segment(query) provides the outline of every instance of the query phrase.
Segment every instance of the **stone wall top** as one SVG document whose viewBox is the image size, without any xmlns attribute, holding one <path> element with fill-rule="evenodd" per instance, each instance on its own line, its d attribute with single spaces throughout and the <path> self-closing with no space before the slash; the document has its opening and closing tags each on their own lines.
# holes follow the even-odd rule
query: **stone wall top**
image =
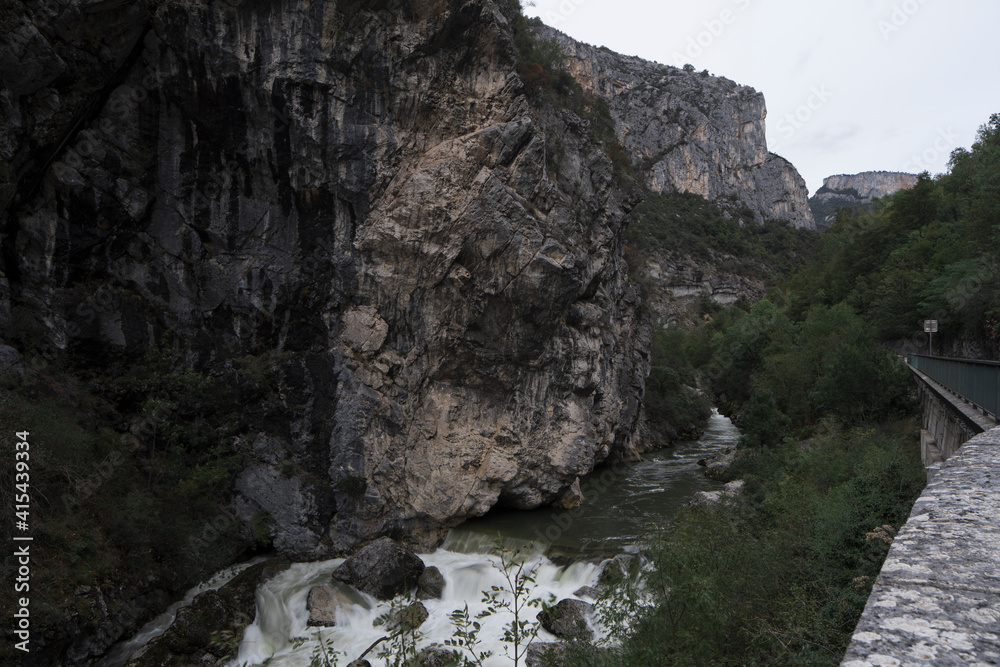
<svg viewBox="0 0 1000 667">
<path fill-rule="evenodd" d="M 843 661 L 842 667 L 889 667 L 919 665 L 1000 665 L 1000 426 L 972 438 L 947 460 L 915 504 L 910 517 L 893 543 Z"/>
</svg>

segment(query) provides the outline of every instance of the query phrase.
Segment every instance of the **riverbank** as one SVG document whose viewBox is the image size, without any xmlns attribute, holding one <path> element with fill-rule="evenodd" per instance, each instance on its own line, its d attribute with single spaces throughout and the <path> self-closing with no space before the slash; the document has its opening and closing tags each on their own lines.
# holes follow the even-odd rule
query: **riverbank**
<svg viewBox="0 0 1000 667">
<path fill-rule="evenodd" d="M 452 613 L 468 604 L 473 615 L 483 612 L 482 593 L 502 584 L 503 565 L 495 541 L 502 536 L 505 548 L 519 550 L 526 556 L 533 572 L 532 597 L 540 605 L 569 600 L 592 606 L 603 561 L 617 553 L 638 551 L 651 534 L 661 530 L 697 492 L 721 488 L 721 483 L 707 479 L 698 461 L 735 445 L 740 433 L 728 419 L 714 412 L 701 439 L 651 453 L 643 461 L 603 467 L 581 480 L 582 501 L 577 507 L 527 511 L 497 511 L 452 531 L 439 550 L 419 556 L 426 566 L 439 568 L 445 586 L 441 600 L 424 602 L 429 618 L 419 626 L 424 645 L 442 644 L 453 637 Z M 320 631 L 309 625 L 308 599 L 311 588 L 333 584 L 330 574 L 345 561 L 338 559 L 293 564 L 258 591 L 256 617 L 245 619 L 235 643 L 228 641 L 238 655 L 233 661 L 217 659 L 219 664 L 244 665 L 300 665 L 318 649 L 321 639 L 353 659 L 386 631 L 375 622 L 392 609 L 393 601 L 380 602 L 370 596 L 351 594 L 352 604 L 336 611 L 336 628 Z M 490 664 L 503 665 L 503 619 L 501 615 L 483 624 L 482 640 L 498 657 Z M 133 642 L 127 647 L 118 647 L 115 660 L 103 662 L 101 667 L 120 667 L 141 642 Z M 163 620 L 144 630 L 147 641 L 166 628 Z M 555 644 L 562 639 L 542 628 L 538 641 Z M 591 612 L 589 624 L 599 637 L 603 634 L 597 614 Z M 160 652 L 128 663 L 142 667 Z M 216 629 L 232 635 L 233 628 Z M 533 623 L 537 608 L 528 615 Z"/>
</svg>

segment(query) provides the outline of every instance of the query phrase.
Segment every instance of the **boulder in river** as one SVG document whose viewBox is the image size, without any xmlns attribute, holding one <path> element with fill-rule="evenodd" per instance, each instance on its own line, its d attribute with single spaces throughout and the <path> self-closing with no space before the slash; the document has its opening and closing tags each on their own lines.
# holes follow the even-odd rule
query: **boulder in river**
<svg viewBox="0 0 1000 667">
<path fill-rule="evenodd" d="M 698 464 L 706 468 L 705 475 L 712 479 L 721 480 L 725 475 L 735 460 L 737 455 L 736 448 L 727 448 L 725 451 L 712 454 L 698 461 Z"/>
<path fill-rule="evenodd" d="M 525 655 L 525 663 L 526 667 L 549 667 L 553 665 L 561 665 L 566 650 L 567 644 L 563 642 L 545 642 L 541 643 L 533 643 L 529 646 Z"/>
<path fill-rule="evenodd" d="M 632 573 L 635 566 L 634 557 L 624 554 L 620 554 L 605 562 L 598 581 L 598 586 L 602 588 L 608 586 L 612 586 L 618 582 L 628 574 Z"/>
<path fill-rule="evenodd" d="M 600 596 L 600 592 L 596 588 L 589 586 L 583 586 L 576 590 L 573 594 L 578 597 L 588 597 L 597 600 Z"/>
<path fill-rule="evenodd" d="M 345 606 L 345 601 L 337 589 L 331 586 L 315 586 L 310 589 L 307 599 L 307 610 L 309 615 L 307 625 L 327 627 L 336 626 L 336 612 Z"/>
<path fill-rule="evenodd" d="M 544 629 L 561 639 L 582 640 L 590 640 L 593 634 L 587 622 L 587 618 L 593 610 L 593 605 L 579 600 L 569 599 L 563 599 L 557 605 L 545 609 L 536 616 Z"/>
<path fill-rule="evenodd" d="M 383 537 L 369 544 L 348 559 L 333 572 L 334 578 L 380 600 L 389 600 L 415 586 L 425 569 L 425 565 L 411 549 L 388 537 Z"/>
<path fill-rule="evenodd" d="M 399 630 L 405 632 L 413 631 L 420 627 L 429 616 L 429 612 L 421 602 L 414 602 L 397 612 L 393 615 L 387 629 L 394 631 Z"/>
<path fill-rule="evenodd" d="M 713 491 L 699 491 L 694 494 L 689 504 L 693 506 L 697 506 L 714 505 L 735 497 L 741 493 L 745 484 L 744 480 L 735 480 L 724 485 L 723 490 Z"/>
<path fill-rule="evenodd" d="M 445 584 L 443 576 L 438 568 L 434 566 L 428 566 L 420 576 L 417 583 L 417 596 L 419 600 L 436 599 L 440 599 L 442 595 Z"/>
<path fill-rule="evenodd" d="M 433 646 L 422 649 L 417 655 L 416 659 L 418 667 L 459 667 L 462 663 L 461 657 L 457 656 L 455 651 L 438 646 Z"/>
</svg>

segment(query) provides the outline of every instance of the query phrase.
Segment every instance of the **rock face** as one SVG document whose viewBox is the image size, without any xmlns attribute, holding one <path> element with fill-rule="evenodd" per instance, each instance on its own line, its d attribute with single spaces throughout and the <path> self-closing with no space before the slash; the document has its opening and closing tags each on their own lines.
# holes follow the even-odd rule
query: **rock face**
<svg viewBox="0 0 1000 667">
<path fill-rule="evenodd" d="M 859 173 L 854 175 L 836 175 L 825 178 L 823 185 L 809 201 L 810 206 L 818 225 L 823 228 L 827 227 L 835 221 L 837 207 L 853 208 L 870 204 L 873 199 L 887 196 L 900 190 L 913 188 L 919 178 L 914 174 L 895 172 L 876 171 Z"/>
<path fill-rule="evenodd" d="M 542 28 L 538 36 L 555 41 L 567 56 L 568 67 L 583 88 L 607 101 L 620 142 L 638 174 L 653 192 L 698 194 L 706 198 L 742 224 L 765 224 L 782 219 L 797 228 L 814 229 L 816 224 L 809 206 L 807 184 L 788 161 L 768 151 L 765 134 L 766 109 L 762 93 L 727 79 L 666 66 L 583 44 L 553 29 Z M 689 326 L 699 322 L 702 295 L 726 307 L 741 299 L 752 303 L 764 296 L 769 286 L 767 280 L 730 268 L 744 259 L 717 252 L 712 259 L 695 259 L 678 251 L 660 254 L 640 268 L 656 286 L 643 294 L 659 326 Z"/>
<path fill-rule="evenodd" d="M 622 233 L 631 201 L 614 184 L 611 164 L 572 112 L 531 104 L 516 73 L 517 56 L 508 22 L 491 0 L 252 3 L 236 0 L 121 5 L 63 1 L 5 5 L 0 22 L 20 37 L 0 50 L 0 69 L 7 83 L 0 95 L 0 197 L 3 239 L 0 324 L 5 334 L 18 325 L 14 310 L 30 313 L 38 346 L 85 366 L 132 358 L 168 341 L 176 357 L 225 384 L 242 361 L 266 363 L 267 396 L 244 411 L 233 445 L 248 461 L 234 484 L 244 519 L 269 515 L 275 547 L 297 557 L 332 556 L 385 533 L 432 545 L 448 528 L 499 503 L 526 509 L 554 501 L 607 456 L 633 450 L 649 341 L 623 259 Z M 548 172 L 541 126 L 562 139 L 559 175 Z"/>
<path fill-rule="evenodd" d="M 548 27 L 540 32 L 545 39 L 554 39 L 567 54 L 570 71 L 584 88 L 608 101 L 620 141 L 650 188 L 656 192 L 691 192 L 710 200 L 748 206 L 758 223 L 781 218 L 796 227 L 812 228 L 816 225 L 808 205 L 808 193 L 804 180 L 789 162 L 767 150 L 765 135 L 766 110 L 763 95 L 750 87 L 741 86 L 728 79 L 662 65 L 583 44 Z"/>
<path fill-rule="evenodd" d="M 656 324 L 666 326 L 678 324 L 684 326 L 696 324 L 702 299 L 707 298 L 718 305 L 731 306 L 741 299 L 752 303 L 764 297 L 769 285 L 762 277 L 745 275 L 723 268 L 724 264 L 733 258 L 721 254 L 712 261 L 699 261 L 690 257 L 664 252 L 648 259 L 641 268 L 654 285 L 644 293 L 645 300 L 656 317 Z"/>
</svg>

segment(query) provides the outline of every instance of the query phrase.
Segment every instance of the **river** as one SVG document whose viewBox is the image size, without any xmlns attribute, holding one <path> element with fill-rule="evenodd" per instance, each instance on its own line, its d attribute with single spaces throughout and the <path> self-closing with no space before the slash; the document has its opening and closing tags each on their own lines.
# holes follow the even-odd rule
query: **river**
<svg viewBox="0 0 1000 667">
<path fill-rule="evenodd" d="M 420 556 L 426 565 L 439 567 L 446 582 L 442 599 L 423 601 L 430 617 L 421 627 L 422 645 L 439 644 L 454 634 L 449 614 L 467 604 L 473 616 L 484 608 L 482 591 L 503 585 L 498 558 L 493 552 L 495 538 L 502 536 L 508 544 L 528 549 L 535 579 L 532 596 L 547 601 L 575 598 L 578 588 L 596 585 L 603 557 L 626 551 L 636 551 L 644 537 L 663 528 L 696 491 L 718 489 L 721 485 L 706 478 L 697 460 L 735 444 L 740 434 L 727 418 L 714 412 L 701 439 L 649 454 L 643 461 L 600 469 L 581 481 L 585 501 L 575 510 L 496 511 L 453 530 L 440 549 Z M 270 667 L 308 667 L 321 637 L 342 653 L 341 666 L 357 658 L 369 646 L 387 632 L 373 623 L 389 609 L 389 603 L 351 592 L 357 604 L 338 612 L 335 628 L 307 627 L 306 597 L 312 585 L 340 585 L 329 576 L 344 559 L 296 564 L 257 590 L 257 619 L 246 629 L 237 657 L 229 667 L 266 664 Z M 483 664 L 489 667 L 510 665 L 499 637 L 508 618 L 501 614 L 482 620 L 484 647 L 495 654 Z M 375 656 L 376 651 L 365 657 L 376 667 L 386 664 Z M 538 641 L 558 641 L 542 629 Z"/>
</svg>

